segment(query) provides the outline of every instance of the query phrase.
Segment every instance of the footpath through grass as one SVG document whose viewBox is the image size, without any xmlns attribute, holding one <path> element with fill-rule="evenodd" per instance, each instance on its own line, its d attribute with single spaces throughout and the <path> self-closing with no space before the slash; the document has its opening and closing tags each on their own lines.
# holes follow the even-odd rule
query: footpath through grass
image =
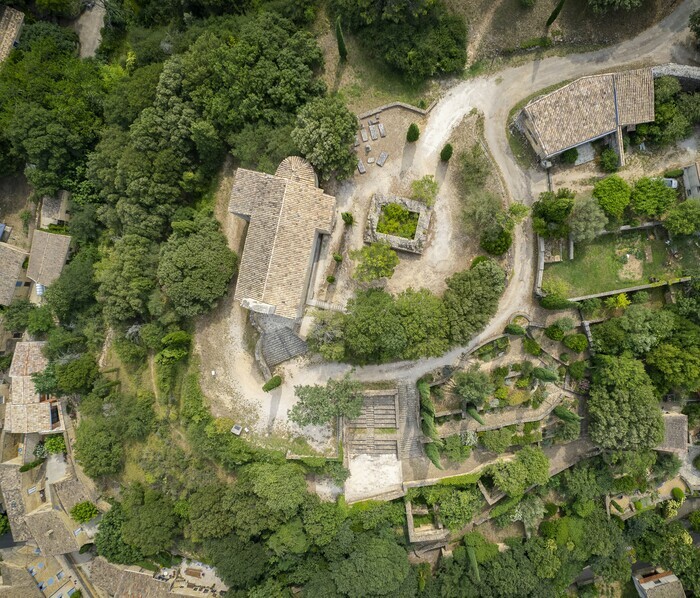
<svg viewBox="0 0 700 598">
<path fill-rule="evenodd" d="M 590 243 L 575 245 L 575 259 L 547 265 L 544 272 L 543 287 L 558 290 L 570 297 L 581 296 L 626 288 L 649 283 L 652 277 L 661 281 L 673 278 L 679 274 L 678 266 L 668 265 L 669 254 L 663 240 L 656 238 L 649 240 L 645 231 L 621 234 L 611 234 L 605 235 Z"/>
</svg>

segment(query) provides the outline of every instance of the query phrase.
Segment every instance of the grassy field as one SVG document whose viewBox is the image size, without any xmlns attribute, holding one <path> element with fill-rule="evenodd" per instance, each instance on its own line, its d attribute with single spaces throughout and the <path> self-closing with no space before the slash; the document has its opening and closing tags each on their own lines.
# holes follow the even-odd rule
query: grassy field
<svg viewBox="0 0 700 598">
<path fill-rule="evenodd" d="M 678 265 L 668 265 L 669 254 L 663 240 L 656 238 L 651 240 L 647 239 L 647 232 L 632 232 L 620 235 L 611 234 L 603 236 L 588 244 L 576 244 L 575 249 L 575 259 L 545 266 L 543 288 L 557 291 L 571 297 L 597 293 L 635 286 L 648 283 L 651 276 L 663 280 L 673 278 L 680 273 Z"/>
</svg>

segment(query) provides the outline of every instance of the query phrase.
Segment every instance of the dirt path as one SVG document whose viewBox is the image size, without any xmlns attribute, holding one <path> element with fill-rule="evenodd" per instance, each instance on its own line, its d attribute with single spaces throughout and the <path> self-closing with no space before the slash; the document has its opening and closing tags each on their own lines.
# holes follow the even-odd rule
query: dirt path
<svg viewBox="0 0 700 598">
<path fill-rule="evenodd" d="M 99 1 L 91 8 L 86 8 L 77 20 L 73 22 L 72 27 L 79 36 L 80 44 L 80 50 L 79 54 L 81 58 L 94 57 L 101 40 L 101 29 L 103 25 L 106 9 L 103 2 Z"/>
<path fill-rule="evenodd" d="M 418 142 L 402 160 L 389 160 L 381 178 L 368 177 L 363 180 L 363 190 L 368 196 L 374 191 L 388 191 L 393 177 L 416 177 L 437 172 L 440 150 L 464 117 L 475 107 L 485 115 L 485 138 L 495 162 L 499 165 L 508 198 L 529 204 L 546 185 L 544 172 L 531 169 L 524 172 L 514 158 L 508 144 L 506 129 L 509 112 L 516 103 L 541 89 L 563 80 L 635 64 L 657 64 L 672 61 L 689 62 L 687 19 L 696 2 L 688 0 L 667 18 L 635 38 L 604 50 L 585 54 L 549 58 L 506 70 L 490 76 L 465 81 L 452 88 L 432 110 Z M 226 298 L 220 309 L 198 323 L 198 348 L 203 356 L 203 388 L 212 401 L 215 414 L 234 416 L 262 432 L 278 426 L 286 428 L 286 410 L 295 402 L 294 385 L 322 384 L 351 370 L 349 365 L 302 358 L 289 362 L 280 368 L 284 381 L 272 401 L 259 390 L 262 383 L 249 354 L 241 346 L 234 349 L 230 343 L 243 342 L 241 329 L 234 333 L 235 327 L 244 325 L 231 300 Z M 538 313 L 533 297 L 535 256 L 535 245 L 531 227 L 518 227 L 513 246 L 513 268 L 508 277 L 508 286 L 500 302 L 497 314 L 483 331 L 466 346 L 455 348 L 440 357 L 357 368 L 353 375 L 362 381 L 399 380 L 413 381 L 433 369 L 457 362 L 463 354 L 501 332 L 515 312 Z M 355 190 L 351 182 L 338 188 L 336 195 L 340 209 L 347 209 Z M 210 369 L 226 377 L 225 384 L 215 384 Z M 202 352 L 202 344 L 210 346 Z M 206 359 L 215 356 L 211 363 Z"/>
<path fill-rule="evenodd" d="M 440 150 L 462 118 L 475 107 L 485 114 L 485 138 L 494 158 L 501 170 L 509 198 L 530 204 L 539 192 L 546 189 L 546 179 L 543 171 L 531 169 L 524 171 L 518 164 L 509 147 L 506 131 L 509 112 L 516 103 L 538 91 L 560 81 L 626 66 L 645 64 L 660 64 L 672 61 L 688 62 L 691 55 L 688 44 L 690 34 L 687 28 L 688 16 L 696 6 L 696 1 L 686 0 L 674 13 L 637 37 L 615 46 L 594 52 L 549 58 L 502 71 L 498 74 L 466 81 L 452 88 L 433 109 L 417 145 L 412 166 L 417 175 L 436 171 Z M 372 381 L 387 379 L 415 379 L 437 367 L 453 363 L 464 353 L 502 330 L 512 314 L 519 311 L 531 311 L 535 308 L 533 296 L 535 261 L 535 242 L 530 226 L 518 228 L 513 245 L 514 269 L 510 274 L 508 286 L 500 302 L 497 314 L 482 333 L 466 346 L 454 349 L 438 358 L 357 368 L 354 373 L 359 380 Z M 301 369 L 298 363 L 290 363 L 287 368 L 296 373 L 296 383 L 319 383 L 351 367 L 338 364 L 322 364 Z"/>
<path fill-rule="evenodd" d="M 495 16 L 502 3 L 498 1 L 494 1 L 489 6 L 486 12 L 482 16 L 478 26 L 473 29 L 470 26 L 467 48 L 467 63 L 469 64 L 473 62 L 479 49 L 483 37 L 491 28 Z"/>
</svg>

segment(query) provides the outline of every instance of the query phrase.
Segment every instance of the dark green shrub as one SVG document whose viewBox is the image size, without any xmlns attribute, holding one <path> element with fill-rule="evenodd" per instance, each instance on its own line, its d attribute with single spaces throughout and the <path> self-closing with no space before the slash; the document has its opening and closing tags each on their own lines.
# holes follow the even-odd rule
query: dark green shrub
<svg viewBox="0 0 700 598">
<path fill-rule="evenodd" d="M 535 0 L 519 0 L 521 7 L 526 8 L 532 8 L 535 4 Z"/>
<path fill-rule="evenodd" d="M 569 375 L 575 380 L 579 380 L 583 379 L 586 373 L 587 365 L 586 361 L 578 361 L 571 364 L 568 368 Z"/>
<path fill-rule="evenodd" d="M 435 443 L 429 443 L 424 445 L 425 454 L 435 467 L 442 470 L 443 468 L 440 460 L 439 445 Z"/>
<path fill-rule="evenodd" d="M 681 488 L 675 487 L 671 489 L 671 492 L 672 498 L 677 501 L 683 501 L 685 498 L 685 494 Z"/>
<path fill-rule="evenodd" d="M 523 327 L 513 323 L 506 325 L 504 332 L 508 334 L 524 336 L 526 334 L 526 330 Z"/>
<path fill-rule="evenodd" d="M 578 158 L 578 150 L 575 148 L 571 148 L 567 150 L 560 155 L 561 161 L 565 164 L 574 165 Z"/>
<path fill-rule="evenodd" d="M 634 304 L 641 304 L 646 303 L 649 299 L 649 293 L 645 291 L 639 291 L 631 295 L 631 302 Z"/>
<path fill-rule="evenodd" d="M 556 323 L 547 327 L 544 332 L 547 337 L 555 341 L 560 341 L 564 339 L 565 333 Z"/>
<path fill-rule="evenodd" d="M 619 167 L 619 159 L 616 151 L 610 148 L 607 148 L 601 152 L 600 159 L 600 166 L 602 170 L 609 173 L 613 173 L 617 171 Z"/>
<path fill-rule="evenodd" d="M 683 176 L 683 169 L 679 168 L 677 169 L 672 169 L 665 172 L 663 176 L 666 178 L 678 178 L 682 176 Z"/>
<path fill-rule="evenodd" d="M 700 509 L 690 514 L 688 519 L 692 529 L 696 532 L 700 532 Z"/>
<path fill-rule="evenodd" d="M 559 506 L 557 504 L 550 502 L 549 502 L 545 504 L 545 517 L 551 517 L 557 514 L 559 510 Z"/>
<path fill-rule="evenodd" d="M 542 381 L 557 381 L 558 377 L 557 373 L 545 368 L 537 367 L 533 369 L 532 375 L 536 378 Z"/>
<path fill-rule="evenodd" d="M 503 255 L 510 247 L 512 243 L 512 233 L 501 226 L 497 225 L 487 228 L 482 234 L 480 240 L 480 246 L 483 250 L 492 255 L 497 256 Z"/>
<path fill-rule="evenodd" d="M 334 284 L 336 280 L 335 276 L 331 275 L 330 275 L 326 277 L 326 280 L 328 284 Z"/>
<path fill-rule="evenodd" d="M 377 232 L 385 234 L 393 235 L 409 239 L 413 239 L 415 234 L 419 217 L 419 213 L 410 211 L 400 204 L 394 203 L 388 203 L 382 207 L 377 227 Z"/>
<path fill-rule="evenodd" d="M 542 350 L 539 344 L 533 339 L 529 337 L 523 338 L 523 348 L 525 352 L 531 355 L 536 356 L 541 356 Z"/>
<path fill-rule="evenodd" d="M 264 392 L 268 392 L 278 387 L 282 384 L 282 376 L 276 375 L 271 378 L 263 385 L 262 389 Z"/>
<path fill-rule="evenodd" d="M 46 459 L 39 459 L 32 461 L 21 466 L 19 469 L 20 472 L 25 472 L 37 467 L 41 465 L 45 460 Z"/>
<path fill-rule="evenodd" d="M 343 260 L 343 256 L 339 253 L 333 253 L 333 258 L 336 263 L 341 263 Z"/>
<path fill-rule="evenodd" d="M 579 306 L 584 315 L 589 316 L 593 315 L 597 311 L 602 308 L 602 300 L 599 298 L 593 298 L 591 299 L 587 299 L 580 302 Z"/>
<path fill-rule="evenodd" d="M 564 297 L 553 294 L 551 294 L 544 297 L 540 298 L 540 304 L 543 308 L 553 310 L 566 309 L 576 305 Z"/>
<path fill-rule="evenodd" d="M 408 129 L 406 138 L 408 142 L 414 142 L 418 140 L 420 135 L 420 131 L 418 125 L 414 123 L 411 123 Z"/>
<path fill-rule="evenodd" d="M 579 353 L 584 351 L 588 346 L 588 342 L 587 337 L 583 334 L 572 334 L 565 337 L 563 341 L 564 345 L 568 348 L 575 352 Z"/>
<path fill-rule="evenodd" d="M 349 212 L 342 212 L 341 215 L 342 219 L 345 224 L 345 225 L 349 226 L 353 225 L 354 221 L 353 213 Z"/>
<path fill-rule="evenodd" d="M 621 506 L 615 500 L 611 500 L 611 506 L 616 510 L 621 513 L 623 512 L 623 510 Z"/>
<path fill-rule="evenodd" d="M 570 358 L 570 357 L 569 353 L 563 352 L 565 353 L 561 353 L 559 357 L 562 362 L 567 363 L 569 362 Z"/>
<path fill-rule="evenodd" d="M 479 424 L 484 425 L 484 421 L 481 417 L 475 407 L 467 407 L 466 411 L 473 419 L 479 423 Z"/>
<path fill-rule="evenodd" d="M 490 258 L 486 256 L 476 256 L 472 261 L 470 266 L 470 270 L 472 269 L 480 263 L 487 262 Z"/>
<path fill-rule="evenodd" d="M 453 147 L 451 144 L 447 143 L 443 148 L 441 151 L 440 156 L 441 161 L 445 162 L 449 161 L 453 154 Z"/>
<path fill-rule="evenodd" d="M 644 507 L 641 501 L 637 500 L 638 501 L 634 501 L 633 503 L 635 510 L 636 511 L 642 511 Z"/>
<path fill-rule="evenodd" d="M 339 15 L 336 21 L 335 30 L 339 55 L 341 61 L 345 61 L 347 58 L 347 50 L 342 29 L 341 20 Z"/>
<path fill-rule="evenodd" d="M 555 416 L 564 421 L 571 422 L 577 422 L 581 420 L 581 417 L 577 414 L 569 410 L 561 405 L 556 406 L 553 411 Z"/>
</svg>

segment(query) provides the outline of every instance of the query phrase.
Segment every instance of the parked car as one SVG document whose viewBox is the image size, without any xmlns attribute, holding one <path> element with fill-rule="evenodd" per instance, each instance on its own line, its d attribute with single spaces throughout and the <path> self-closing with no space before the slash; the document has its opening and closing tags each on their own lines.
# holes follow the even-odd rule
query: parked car
<svg viewBox="0 0 700 598">
<path fill-rule="evenodd" d="M 678 182 L 676 179 L 672 178 L 663 178 L 662 180 L 666 186 L 671 188 L 673 189 L 677 189 L 678 187 Z"/>
</svg>

